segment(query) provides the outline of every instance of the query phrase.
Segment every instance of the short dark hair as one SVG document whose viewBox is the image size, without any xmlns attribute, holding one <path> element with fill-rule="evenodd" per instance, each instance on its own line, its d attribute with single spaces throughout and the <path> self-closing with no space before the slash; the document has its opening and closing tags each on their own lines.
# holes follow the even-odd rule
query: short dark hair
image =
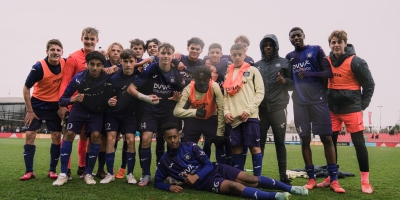
<svg viewBox="0 0 400 200">
<path fill-rule="evenodd" d="M 304 35 L 304 31 L 299 27 L 295 27 L 291 29 L 289 33 L 290 36 L 290 33 L 295 31 L 300 30 Z"/>
<path fill-rule="evenodd" d="M 335 37 L 340 41 L 338 42 L 343 41 L 344 41 L 346 44 L 348 39 L 347 37 L 347 33 L 343 30 L 334 30 L 330 35 L 328 38 L 328 39 L 329 44 L 333 37 Z"/>
<path fill-rule="evenodd" d="M 167 122 L 162 125 L 161 130 L 163 134 L 168 130 L 175 129 L 179 130 L 178 128 L 178 124 L 176 123 L 171 122 Z"/>
<path fill-rule="evenodd" d="M 59 41 L 61 40 L 56 39 L 52 39 L 48 41 L 46 45 L 46 49 L 49 50 L 51 44 L 52 45 L 57 45 L 61 47 L 62 50 L 63 48 L 63 46 L 61 42 Z"/>
<path fill-rule="evenodd" d="M 132 49 L 134 45 L 142 45 L 142 46 L 146 51 L 145 46 L 146 46 L 143 40 L 137 39 L 132 40 L 128 41 L 130 42 L 130 48 Z"/>
<path fill-rule="evenodd" d="M 99 60 L 100 60 L 103 65 L 105 64 L 106 60 L 106 59 L 103 55 L 103 54 L 98 51 L 91 51 L 93 52 L 89 52 L 85 57 L 86 64 L 87 63 L 88 63 L 92 60 L 94 59 Z"/>
<path fill-rule="evenodd" d="M 234 41 L 234 43 L 238 43 L 240 41 L 246 44 L 248 45 L 246 46 L 250 46 L 250 42 L 247 36 L 243 35 L 241 35 L 237 37 Z"/>
<path fill-rule="evenodd" d="M 163 47 L 165 51 L 166 50 L 172 49 L 173 52 L 175 52 L 175 50 L 174 46 L 169 43 L 162 43 L 162 44 L 158 46 L 158 50 L 160 53 L 160 51 Z"/>
<path fill-rule="evenodd" d="M 154 38 L 153 39 L 147 40 L 145 46 L 146 51 L 148 49 L 148 45 L 152 42 L 156 43 L 158 46 L 162 44 L 158 39 Z"/>
<path fill-rule="evenodd" d="M 120 55 L 120 59 L 129 59 L 134 58 L 136 61 L 136 55 L 134 51 L 130 49 L 125 49 L 125 51 L 124 49 Z"/>
<path fill-rule="evenodd" d="M 245 50 L 244 46 L 242 44 L 236 43 L 232 45 L 230 51 L 235 50 L 239 50 L 241 49 Z"/>
<path fill-rule="evenodd" d="M 222 46 L 220 44 L 216 43 L 212 43 L 209 47 L 208 49 L 209 51 L 214 48 L 219 48 L 222 52 Z"/>
<path fill-rule="evenodd" d="M 204 78 L 207 79 L 211 79 L 211 73 L 210 69 L 206 66 L 203 65 L 201 66 L 196 67 L 192 74 L 192 78 L 195 79 L 195 80 L 200 78 L 200 74 L 203 73 Z"/>
<path fill-rule="evenodd" d="M 203 50 L 205 44 L 204 44 L 203 40 L 197 37 L 192 37 L 192 38 L 188 40 L 187 45 L 188 48 L 191 44 L 196 44 L 200 45 Z"/>
</svg>

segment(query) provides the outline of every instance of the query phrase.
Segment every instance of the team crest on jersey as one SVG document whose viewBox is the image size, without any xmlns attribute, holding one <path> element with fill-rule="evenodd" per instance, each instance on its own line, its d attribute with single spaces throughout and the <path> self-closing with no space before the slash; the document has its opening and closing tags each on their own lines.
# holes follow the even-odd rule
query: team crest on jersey
<svg viewBox="0 0 400 200">
<path fill-rule="evenodd" d="M 170 81 L 171 83 L 175 83 L 175 77 L 170 77 Z"/>
<path fill-rule="evenodd" d="M 282 64 L 278 63 L 274 66 L 277 67 L 281 67 L 281 65 Z"/>
<path fill-rule="evenodd" d="M 186 160 L 190 160 L 191 158 L 191 157 L 187 152 L 184 156 Z"/>
<path fill-rule="evenodd" d="M 245 71 L 243 74 L 244 77 L 249 77 L 250 75 L 250 71 Z"/>
<path fill-rule="evenodd" d="M 310 52 L 308 53 L 307 54 L 307 58 L 311 58 L 312 57 L 312 53 Z"/>
</svg>

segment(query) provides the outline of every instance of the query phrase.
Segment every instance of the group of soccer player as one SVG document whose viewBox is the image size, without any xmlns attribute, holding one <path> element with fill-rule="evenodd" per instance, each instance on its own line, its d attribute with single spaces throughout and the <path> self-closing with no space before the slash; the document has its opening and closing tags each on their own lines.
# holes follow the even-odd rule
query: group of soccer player
<svg viewBox="0 0 400 200">
<path fill-rule="evenodd" d="M 347 32 L 340 30 L 333 31 L 328 38 L 331 52 L 327 57 L 320 46 L 304 44 L 305 34 L 298 26 L 289 31 L 289 39 L 295 49 L 283 58 L 279 56 L 279 45 L 277 37 L 272 33 L 263 37 L 259 45 L 262 59 L 256 63 L 246 53 L 251 41 L 244 35 L 236 38 L 227 55 L 223 55 L 221 44 L 215 43 L 209 44 L 207 57 L 199 58 L 205 44 L 200 38 L 194 37 L 187 41 L 188 55 L 177 53 L 173 45 L 154 39 L 145 42 L 139 39 L 130 40 L 130 49 L 124 49 L 120 43 L 112 43 L 106 51 L 94 51 L 99 38 L 98 29 L 87 27 L 82 32 L 81 39 L 83 48 L 69 55 L 67 59 L 62 58 L 64 45 L 57 39 L 49 40 L 46 46 L 47 57 L 34 65 L 26 80 L 23 93 L 27 111 L 25 121 L 26 138 L 24 148 L 25 174 L 19 180 L 28 180 L 36 176 L 33 169 L 36 132 L 44 119 L 51 136 L 49 177 L 57 180 L 52 184 L 60 186 L 71 180 L 70 157 L 75 136 L 79 134 L 78 151 L 78 172 L 88 185 L 96 184 L 94 176 L 100 177 L 103 185 L 125 176 L 129 185 L 138 183 L 133 174 L 136 160 L 135 133 L 140 130 L 140 143 L 138 149 L 142 174 L 138 186 L 147 186 L 151 182 L 152 138 L 156 135 L 156 170 L 154 179 L 156 188 L 177 193 L 183 192 L 182 185 L 190 185 L 196 189 L 257 199 L 288 199 L 291 194 L 308 195 L 308 191 L 316 187 L 329 187 L 337 193 L 345 192 L 336 179 L 338 170 L 336 143 L 343 122 L 353 141 L 361 173 L 361 185 L 363 193 L 372 193 L 373 189 L 369 182 L 369 168 L 368 153 L 364 142 L 362 112 L 370 103 L 374 89 L 374 82 L 366 62 L 355 54 L 354 46 L 347 43 Z M 295 125 L 301 139 L 301 149 L 309 181 L 303 186 L 292 186 L 286 174 L 287 163 L 285 141 L 287 106 L 289 99 L 288 91 L 292 91 Z M 273 133 L 278 162 L 280 182 L 261 175 L 267 131 L 271 127 Z M 320 183 L 316 183 L 310 145 L 312 133 L 320 136 L 324 147 L 329 177 Z M 119 134 L 124 136 L 121 169 L 114 175 L 115 151 Z M 252 156 L 253 176 L 243 172 L 248 149 Z M 214 142 L 216 163 L 210 162 L 211 146 Z M 267 192 L 256 188 L 267 188 L 281 190 L 285 192 Z M 55 174 L 59 158 L 62 164 L 60 174 Z M 97 174 L 92 174 L 97 159 L 99 168 Z M 202 149 L 197 144 L 202 135 L 204 142 Z M 146 50 L 150 58 L 142 59 Z"/>
</svg>

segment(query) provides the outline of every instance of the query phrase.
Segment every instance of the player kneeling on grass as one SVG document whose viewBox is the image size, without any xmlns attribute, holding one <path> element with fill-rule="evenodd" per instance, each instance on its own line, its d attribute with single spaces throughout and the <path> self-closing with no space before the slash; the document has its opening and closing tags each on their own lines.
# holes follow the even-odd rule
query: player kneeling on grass
<svg viewBox="0 0 400 200">
<path fill-rule="evenodd" d="M 308 190 L 302 186 L 289 186 L 279 181 L 262 176 L 253 176 L 231 166 L 219 163 L 212 163 L 201 148 L 197 144 L 190 142 L 180 143 L 180 135 L 177 123 L 166 123 L 162 125 L 163 138 L 167 142 L 168 150 L 162 157 L 155 176 L 155 182 L 154 186 L 159 189 L 175 193 L 179 193 L 183 192 L 183 187 L 176 185 L 164 184 L 164 180 L 169 176 L 179 181 L 183 181 L 194 189 L 199 190 L 203 190 L 223 194 L 232 194 L 246 198 L 259 199 L 287 199 L 292 195 L 289 193 L 304 195 L 308 195 Z M 283 190 L 284 192 L 267 192 L 256 188 Z"/>
<path fill-rule="evenodd" d="M 118 129 L 125 137 L 127 142 L 126 161 L 128 167 L 127 176 L 127 180 L 129 184 L 136 184 L 137 182 L 133 175 L 133 171 L 135 164 L 135 145 L 136 121 L 136 117 L 135 113 L 136 107 L 136 98 L 130 95 L 126 92 L 126 88 L 130 85 L 134 78 L 134 71 L 138 69 L 134 67 L 136 60 L 136 54 L 130 49 L 125 49 L 120 56 L 120 63 L 122 64 L 123 70 L 117 73 L 110 78 L 111 87 L 107 87 L 107 95 L 109 107 L 108 107 L 105 124 L 105 130 L 107 134 L 106 162 L 108 174 L 106 176 L 100 183 L 108 183 L 115 180 L 113 167 L 114 169 L 115 149 L 114 147 Z"/>
<path fill-rule="evenodd" d="M 86 169 L 85 182 L 90 185 L 97 183 L 93 178 L 92 173 L 100 149 L 101 137 L 100 133 L 103 125 L 103 114 L 107 100 L 104 93 L 110 75 L 105 74 L 102 70 L 106 61 L 104 56 L 100 52 L 94 51 L 87 54 L 85 58 L 88 69 L 78 73 L 72 80 L 67 87 L 64 93 L 59 100 L 59 106 L 66 106 L 70 104 L 73 104 L 68 120 L 67 127 L 67 132 L 64 136 L 60 154 L 61 166 L 61 172 L 58 176 L 58 179 L 52 184 L 60 186 L 67 182 L 68 178 L 66 177 L 68 161 L 71 154 L 73 142 L 76 134 L 81 132 L 82 127 L 85 122 L 86 126 L 86 132 L 91 141 L 88 159 L 88 164 Z M 77 91 L 79 92 L 75 97 L 70 97 Z"/>
</svg>

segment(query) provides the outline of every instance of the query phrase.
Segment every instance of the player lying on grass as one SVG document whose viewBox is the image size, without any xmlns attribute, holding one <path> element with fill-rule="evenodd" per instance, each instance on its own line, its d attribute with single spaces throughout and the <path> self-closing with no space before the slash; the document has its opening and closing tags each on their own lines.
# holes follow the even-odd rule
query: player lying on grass
<svg viewBox="0 0 400 200">
<path fill-rule="evenodd" d="M 183 192 L 183 187 L 176 185 L 164 184 L 164 180 L 169 176 L 179 181 L 183 181 L 194 189 L 199 190 L 203 190 L 227 195 L 232 194 L 237 196 L 241 196 L 245 198 L 260 199 L 289 199 L 290 193 L 304 195 L 308 195 L 308 191 L 305 187 L 299 186 L 289 186 L 276 180 L 261 176 L 252 176 L 238 169 L 225 164 L 215 163 L 211 163 L 210 159 L 205 154 L 197 144 L 191 142 L 183 143 L 180 142 L 180 136 L 177 123 L 165 123 L 162 127 L 163 136 L 168 148 L 166 153 L 162 157 L 155 176 L 155 187 L 159 189 L 175 193 L 179 193 Z M 286 192 L 267 192 L 256 188 L 273 189 L 282 190 Z"/>
</svg>

